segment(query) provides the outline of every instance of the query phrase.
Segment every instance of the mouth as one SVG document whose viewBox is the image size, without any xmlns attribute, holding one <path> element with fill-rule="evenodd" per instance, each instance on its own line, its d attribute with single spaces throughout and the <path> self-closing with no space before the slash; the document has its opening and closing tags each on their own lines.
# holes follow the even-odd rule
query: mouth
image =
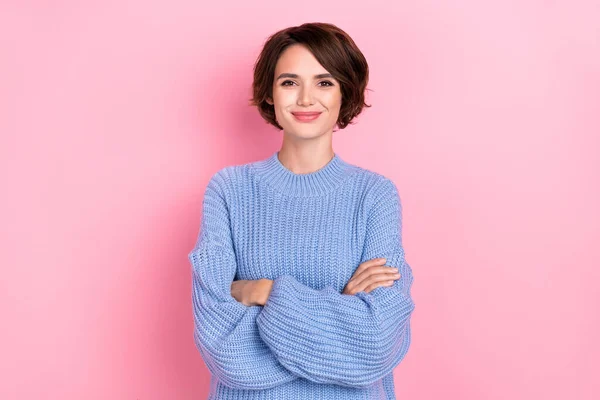
<svg viewBox="0 0 600 400">
<path fill-rule="evenodd" d="M 309 122 L 317 119 L 321 114 L 321 112 L 292 112 L 292 114 L 295 118 L 297 120 L 303 122 Z"/>
</svg>

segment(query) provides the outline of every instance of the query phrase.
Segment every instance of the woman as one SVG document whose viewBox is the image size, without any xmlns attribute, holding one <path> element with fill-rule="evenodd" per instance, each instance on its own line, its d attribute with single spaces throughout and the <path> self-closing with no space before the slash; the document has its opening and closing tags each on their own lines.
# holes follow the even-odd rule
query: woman
<svg viewBox="0 0 600 400">
<path fill-rule="evenodd" d="M 202 223 L 196 245 L 189 255 L 193 274 L 192 291 L 195 343 L 212 375 L 209 399 L 394 399 L 393 370 L 405 356 L 410 344 L 410 317 L 415 305 L 409 293 L 413 278 L 402 247 L 400 198 L 395 183 L 382 175 L 345 162 L 332 148 L 334 126 L 344 129 L 364 108 L 364 93 L 368 80 L 368 64 L 350 36 L 334 25 L 322 23 L 308 23 L 277 32 L 268 39 L 255 65 L 252 101 L 266 121 L 284 132 L 280 150 L 264 160 L 223 168 L 211 177 L 204 194 Z"/>
</svg>

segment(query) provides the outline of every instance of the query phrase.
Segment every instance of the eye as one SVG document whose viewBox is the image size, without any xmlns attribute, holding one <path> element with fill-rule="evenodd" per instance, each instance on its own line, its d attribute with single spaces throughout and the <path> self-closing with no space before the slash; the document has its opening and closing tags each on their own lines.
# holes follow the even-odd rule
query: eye
<svg viewBox="0 0 600 400">
<path fill-rule="evenodd" d="M 327 87 L 333 86 L 335 85 L 331 82 L 326 80 L 327 81 L 322 81 L 318 83 L 320 84 L 324 84 L 326 85 L 321 85 Z M 292 86 L 287 83 L 294 84 L 294 82 L 290 80 L 286 80 L 281 83 L 281 86 Z"/>
</svg>

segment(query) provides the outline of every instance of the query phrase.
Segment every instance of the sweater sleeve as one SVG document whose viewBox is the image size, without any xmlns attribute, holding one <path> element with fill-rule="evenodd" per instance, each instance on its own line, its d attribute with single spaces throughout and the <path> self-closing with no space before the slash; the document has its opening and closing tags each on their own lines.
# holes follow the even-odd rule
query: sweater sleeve
<svg viewBox="0 0 600 400">
<path fill-rule="evenodd" d="M 274 280 L 270 296 L 257 317 L 257 324 L 261 336 L 283 365 L 292 372 L 313 382 L 335 384 L 352 387 L 365 387 L 388 375 L 402 360 L 408 352 L 411 339 L 410 318 L 415 305 L 409 292 L 413 281 L 412 269 L 406 261 L 401 236 L 401 203 L 395 184 L 386 178 L 381 186 L 377 199 L 369 211 L 363 252 L 360 263 L 379 257 L 387 258 L 386 265 L 397 267 L 401 276 L 391 287 L 377 287 L 369 293 L 363 291 L 352 295 L 341 294 L 331 286 L 316 290 L 301 283 L 290 275 L 281 275 Z"/>
<path fill-rule="evenodd" d="M 236 260 L 232 240 L 228 210 L 222 188 L 226 185 L 225 179 L 217 173 L 211 179 L 206 189 L 203 201 L 203 213 L 200 231 L 195 247 L 188 255 L 192 271 L 192 303 L 194 323 L 194 342 L 211 373 L 215 375 L 227 386 L 240 389 L 264 389 L 271 388 L 298 378 L 280 364 L 272 352 L 262 340 L 257 329 L 256 318 L 263 306 L 247 306 L 237 301 L 231 294 L 231 287 L 236 271 Z"/>
</svg>

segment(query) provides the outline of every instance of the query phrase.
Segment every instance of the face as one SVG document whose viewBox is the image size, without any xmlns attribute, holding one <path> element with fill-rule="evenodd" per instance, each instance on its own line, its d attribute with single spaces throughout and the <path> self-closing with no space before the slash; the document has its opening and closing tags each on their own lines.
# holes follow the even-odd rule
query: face
<svg viewBox="0 0 600 400">
<path fill-rule="evenodd" d="M 342 99 L 340 85 L 316 59 L 310 51 L 302 45 L 297 44 L 288 47 L 280 56 L 276 66 L 273 87 L 273 98 L 266 101 L 274 106 L 277 121 L 283 128 L 285 133 L 299 138 L 308 139 L 332 133 L 338 118 Z M 303 116 L 297 113 L 306 113 L 309 112 L 318 113 L 318 116 L 310 115 Z"/>
</svg>

